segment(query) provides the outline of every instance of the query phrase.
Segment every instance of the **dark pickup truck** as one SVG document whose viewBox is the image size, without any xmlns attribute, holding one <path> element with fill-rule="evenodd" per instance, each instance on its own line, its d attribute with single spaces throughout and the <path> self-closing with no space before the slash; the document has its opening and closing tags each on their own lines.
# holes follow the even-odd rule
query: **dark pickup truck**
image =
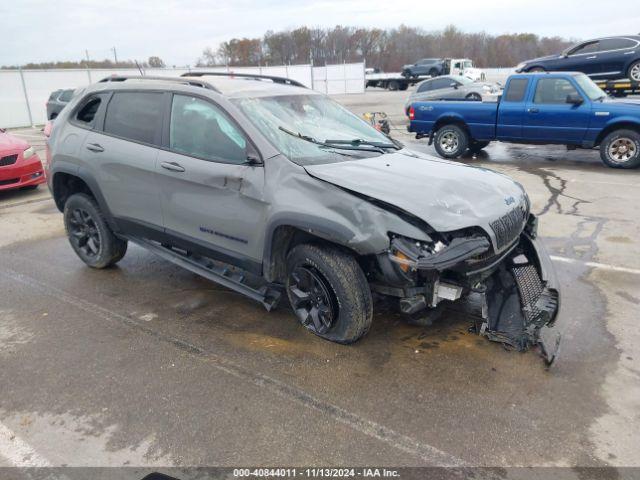
<svg viewBox="0 0 640 480">
<path fill-rule="evenodd" d="M 477 152 L 493 141 L 536 144 L 556 144 L 565 145 L 570 149 L 599 147 L 603 163 L 614 168 L 634 168 L 640 166 L 640 101 L 612 99 L 585 74 L 561 72 L 557 73 L 533 73 L 512 75 L 508 80 L 503 95 L 495 102 L 445 101 L 426 101 L 413 103 L 409 110 L 409 131 L 416 133 L 416 138 L 429 137 L 429 144 L 433 143 L 440 156 L 451 159 L 459 157 L 467 151 Z"/>
</svg>

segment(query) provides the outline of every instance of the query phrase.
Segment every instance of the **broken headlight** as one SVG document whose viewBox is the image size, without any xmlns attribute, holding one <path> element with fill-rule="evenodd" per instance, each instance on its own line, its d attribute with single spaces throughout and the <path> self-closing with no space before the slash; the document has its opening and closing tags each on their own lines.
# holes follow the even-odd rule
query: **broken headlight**
<svg viewBox="0 0 640 480">
<path fill-rule="evenodd" d="M 445 247 L 445 244 L 439 241 L 420 241 L 397 235 L 392 235 L 389 251 L 389 258 L 403 273 L 408 274 L 417 271 L 418 259 L 427 255 L 435 253 Z"/>
</svg>

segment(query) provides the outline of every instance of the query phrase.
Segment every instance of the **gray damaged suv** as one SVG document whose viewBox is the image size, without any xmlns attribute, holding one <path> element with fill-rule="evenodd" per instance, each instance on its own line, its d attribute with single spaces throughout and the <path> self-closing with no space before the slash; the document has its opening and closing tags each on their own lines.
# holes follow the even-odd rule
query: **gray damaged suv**
<svg viewBox="0 0 640 480">
<path fill-rule="evenodd" d="M 71 246 L 86 264 L 97 269 L 111 266 L 123 258 L 130 240 L 170 261 L 257 300 L 269 310 L 286 294 L 300 323 L 319 336 L 338 343 L 352 343 L 367 333 L 373 320 L 373 294 L 392 300 L 403 313 L 418 322 L 439 312 L 446 303 L 465 299 L 477 308 L 472 327 L 477 333 L 522 351 L 534 346 L 551 363 L 560 339 L 552 328 L 559 308 L 559 293 L 551 263 L 536 237 L 536 218 L 530 212 L 529 199 L 521 186 L 504 175 L 415 153 L 379 132 L 329 98 L 286 78 L 201 73 L 182 78 L 112 77 L 88 88 L 59 114 L 48 143 L 50 158 L 49 186 L 62 213 Z"/>
</svg>

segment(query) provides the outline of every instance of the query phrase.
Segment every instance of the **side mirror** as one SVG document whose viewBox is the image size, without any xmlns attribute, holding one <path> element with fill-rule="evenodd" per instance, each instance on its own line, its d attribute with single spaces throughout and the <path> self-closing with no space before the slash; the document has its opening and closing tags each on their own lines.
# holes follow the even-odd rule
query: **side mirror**
<svg viewBox="0 0 640 480">
<path fill-rule="evenodd" d="M 579 105 L 583 103 L 583 101 L 582 97 L 578 94 L 568 94 L 566 98 L 566 103 L 574 105 Z"/>
<path fill-rule="evenodd" d="M 264 162 L 260 159 L 259 155 L 254 152 L 249 151 L 247 153 L 245 165 L 254 166 L 262 166 Z"/>
</svg>

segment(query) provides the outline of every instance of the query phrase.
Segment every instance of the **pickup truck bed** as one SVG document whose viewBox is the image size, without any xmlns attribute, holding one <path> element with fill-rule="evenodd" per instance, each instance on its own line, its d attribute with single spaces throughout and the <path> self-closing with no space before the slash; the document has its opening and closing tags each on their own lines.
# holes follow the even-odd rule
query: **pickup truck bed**
<svg viewBox="0 0 640 480">
<path fill-rule="evenodd" d="M 434 143 L 437 152 L 444 158 L 457 158 L 468 150 L 478 151 L 492 141 L 539 144 L 554 144 L 565 145 L 569 148 L 589 148 L 600 147 L 601 157 L 606 165 L 616 168 L 632 168 L 640 166 L 640 101 L 612 99 L 585 75 L 581 73 L 531 73 L 514 75 L 508 79 L 503 96 L 496 102 L 446 101 L 419 101 L 412 104 L 409 113 L 410 120 L 409 131 L 415 133 L 417 138 L 429 137 L 429 144 Z"/>
</svg>

